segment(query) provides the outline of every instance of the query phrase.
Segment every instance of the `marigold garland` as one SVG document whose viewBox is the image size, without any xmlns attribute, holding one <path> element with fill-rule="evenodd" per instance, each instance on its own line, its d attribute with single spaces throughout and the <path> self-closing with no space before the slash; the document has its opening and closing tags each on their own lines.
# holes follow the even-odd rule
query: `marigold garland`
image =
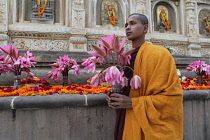
<svg viewBox="0 0 210 140">
<path fill-rule="evenodd" d="M 204 81 L 204 83 L 202 84 L 197 83 L 197 81 L 198 77 L 193 77 L 195 78 L 187 78 L 183 81 L 181 81 L 182 89 L 185 90 L 191 90 L 206 89 L 210 89 L 210 84 L 209 80 L 210 82 L 210 77 L 207 77 L 203 79 Z"/>
<path fill-rule="evenodd" d="M 30 87 L 31 86 L 24 86 L 16 90 L 13 89 L 13 87 L 0 87 L 0 97 L 11 96 L 28 96 L 45 95 L 52 95 L 53 93 L 64 94 L 94 94 L 107 93 L 111 88 L 112 87 L 108 87 L 98 86 L 96 89 L 93 85 L 85 84 L 87 85 L 83 85 L 71 84 L 73 85 L 65 86 L 54 85 L 52 86 L 42 85 Z"/>
<path fill-rule="evenodd" d="M 40 11 L 41 7 L 41 0 L 39 0 L 37 1 L 38 13 L 38 17 L 42 17 L 42 15 L 44 12 L 47 6 L 47 4 L 48 0 L 44 0 L 44 5 L 42 11 Z"/>
<path fill-rule="evenodd" d="M 208 17 L 205 17 L 204 20 L 205 20 L 208 32 L 210 32 L 210 26 Z"/>
<path fill-rule="evenodd" d="M 168 17 L 165 11 L 166 10 L 161 10 L 160 15 L 161 13 L 161 18 L 163 22 L 163 24 L 165 25 L 165 29 L 168 33 L 170 26 L 170 20 L 169 22 Z"/>
<path fill-rule="evenodd" d="M 116 26 L 116 17 L 114 9 L 114 6 L 108 5 L 106 8 L 108 16 L 110 23 L 114 26 Z M 112 15 L 111 17 L 110 11 L 112 11 Z"/>
<path fill-rule="evenodd" d="M 107 87 L 99 85 L 97 88 L 92 85 L 88 84 L 84 85 L 73 84 L 68 86 L 52 85 L 53 86 L 48 85 L 30 86 L 24 86 L 16 90 L 12 87 L 0 87 L 0 97 L 13 96 L 27 96 L 46 95 L 51 95 L 55 93 L 60 94 L 93 94 L 108 93 L 108 92 L 111 88 L 111 86 Z M 204 81 L 204 83 L 202 84 L 198 84 L 197 81 L 198 76 L 194 78 L 187 78 L 183 81 L 180 82 L 183 90 L 187 90 L 206 89 L 210 89 L 210 77 L 203 77 Z"/>
</svg>

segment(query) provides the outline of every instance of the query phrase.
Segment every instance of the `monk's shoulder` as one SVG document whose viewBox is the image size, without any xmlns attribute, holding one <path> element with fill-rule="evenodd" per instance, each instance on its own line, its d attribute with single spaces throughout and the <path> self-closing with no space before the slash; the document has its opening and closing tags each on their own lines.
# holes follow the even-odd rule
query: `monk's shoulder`
<svg viewBox="0 0 210 140">
<path fill-rule="evenodd" d="M 152 55 L 171 55 L 169 51 L 165 48 L 161 46 L 156 45 L 148 43 L 147 50 L 148 53 Z"/>
</svg>

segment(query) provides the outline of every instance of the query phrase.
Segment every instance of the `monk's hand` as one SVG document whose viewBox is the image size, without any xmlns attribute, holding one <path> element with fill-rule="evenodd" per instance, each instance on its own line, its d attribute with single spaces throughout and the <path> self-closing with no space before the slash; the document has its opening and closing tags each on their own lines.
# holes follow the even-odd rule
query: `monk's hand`
<svg viewBox="0 0 210 140">
<path fill-rule="evenodd" d="M 106 98 L 108 102 L 109 107 L 117 109 L 123 109 L 132 108 L 132 101 L 130 97 L 120 94 L 114 93 L 106 96 L 108 97 Z"/>
</svg>

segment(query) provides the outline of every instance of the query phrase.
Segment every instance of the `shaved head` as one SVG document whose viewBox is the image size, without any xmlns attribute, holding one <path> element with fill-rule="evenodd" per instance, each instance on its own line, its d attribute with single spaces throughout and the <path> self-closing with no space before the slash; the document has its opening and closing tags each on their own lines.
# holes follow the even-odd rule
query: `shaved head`
<svg viewBox="0 0 210 140">
<path fill-rule="evenodd" d="M 140 21 L 141 21 L 142 25 L 148 24 L 148 19 L 145 15 L 137 13 L 132 13 L 134 14 L 129 15 L 129 17 L 135 15 L 137 15 L 138 16 Z"/>
</svg>

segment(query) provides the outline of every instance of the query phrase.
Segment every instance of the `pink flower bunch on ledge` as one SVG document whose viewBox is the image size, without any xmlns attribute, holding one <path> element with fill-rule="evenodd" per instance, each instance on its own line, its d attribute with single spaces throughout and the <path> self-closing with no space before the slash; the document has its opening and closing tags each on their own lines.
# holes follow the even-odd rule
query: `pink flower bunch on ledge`
<svg viewBox="0 0 210 140">
<path fill-rule="evenodd" d="M 8 44 L 10 45 L 2 45 L 4 46 L 0 47 L 0 51 L 8 55 L 5 56 L 4 54 L 1 58 L 0 56 L 0 69 L 1 67 L 0 73 L 6 74 L 7 72 L 11 72 L 15 74 L 16 75 L 20 75 L 21 73 L 21 71 L 30 72 L 29 67 L 35 67 L 34 65 L 36 64 L 35 57 L 28 51 L 22 56 L 20 56 L 19 51 L 18 49 L 14 48 L 14 45 L 12 44 Z"/>
<path fill-rule="evenodd" d="M 192 64 L 188 65 L 187 69 L 186 67 L 187 72 L 192 71 L 193 71 L 198 75 L 202 75 L 200 76 L 205 75 L 207 76 L 210 75 L 210 64 L 205 64 L 205 61 L 197 60 L 196 62 L 195 60 Z"/>
<path fill-rule="evenodd" d="M 7 54 L 0 57 L 0 74 L 5 74 L 9 72 L 10 73 L 14 73 L 15 77 L 14 84 L 14 89 L 18 89 L 20 86 L 21 73 L 22 71 L 31 75 L 33 75 L 30 71 L 29 67 L 35 67 L 36 61 L 35 62 L 35 57 L 28 51 L 22 56 L 20 56 L 19 50 L 15 48 L 13 44 L 8 44 L 10 45 L 4 45 L 1 47 L 0 48 L 0 52 Z"/>
<path fill-rule="evenodd" d="M 52 78 L 55 82 L 59 82 L 60 75 L 62 74 L 63 76 L 63 85 L 66 86 L 70 84 L 70 80 L 68 78 L 68 74 L 69 70 L 74 69 L 74 74 L 77 76 L 80 72 L 79 67 L 81 67 L 77 64 L 76 60 L 69 58 L 69 56 L 68 55 L 64 55 L 63 57 L 60 56 L 55 63 L 51 64 L 52 69 L 53 70 L 49 72 L 45 75 L 49 78 Z"/>
<path fill-rule="evenodd" d="M 113 35 L 109 35 L 107 36 L 102 38 L 97 42 L 101 45 L 98 47 L 93 45 L 92 47 L 94 51 L 88 51 L 90 52 L 86 52 L 92 56 L 86 59 L 83 59 L 84 62 L 81 64 L 85 66 L 84 69 L 88 69 L 88 72 L 90 72 L 94 73 L 96 68 L 96 63 L 98 63 L 105 66 L 105 68 L 95 74 L 91 79 L 90 84 L 94 85 L 96 87 L 98 86 L 100 82 L 105 81 L 113 85 L 117 83 L 121 85 L 121 86 L 125 86 L 129 83 L 127 83 L 128 79 L 126 78 L 124 74 L 124 70 L 125 68 L 129 68 L 133 71 L 130 67 L 126 66 L 131 63 L 130 62 L 131 56 L 130 54 L 132 53 L 134 49 L 128 50 L 128 51 L 124 49 L 126 38 L 123 38 L 121 42 L 118 36 Z M 137 75 L 133 74 L 133 76 L 130 83 L 131 87 L 131 88 L 135 89 L 140 88 L 141 82 L 141 78 Z"/>
</svg>

